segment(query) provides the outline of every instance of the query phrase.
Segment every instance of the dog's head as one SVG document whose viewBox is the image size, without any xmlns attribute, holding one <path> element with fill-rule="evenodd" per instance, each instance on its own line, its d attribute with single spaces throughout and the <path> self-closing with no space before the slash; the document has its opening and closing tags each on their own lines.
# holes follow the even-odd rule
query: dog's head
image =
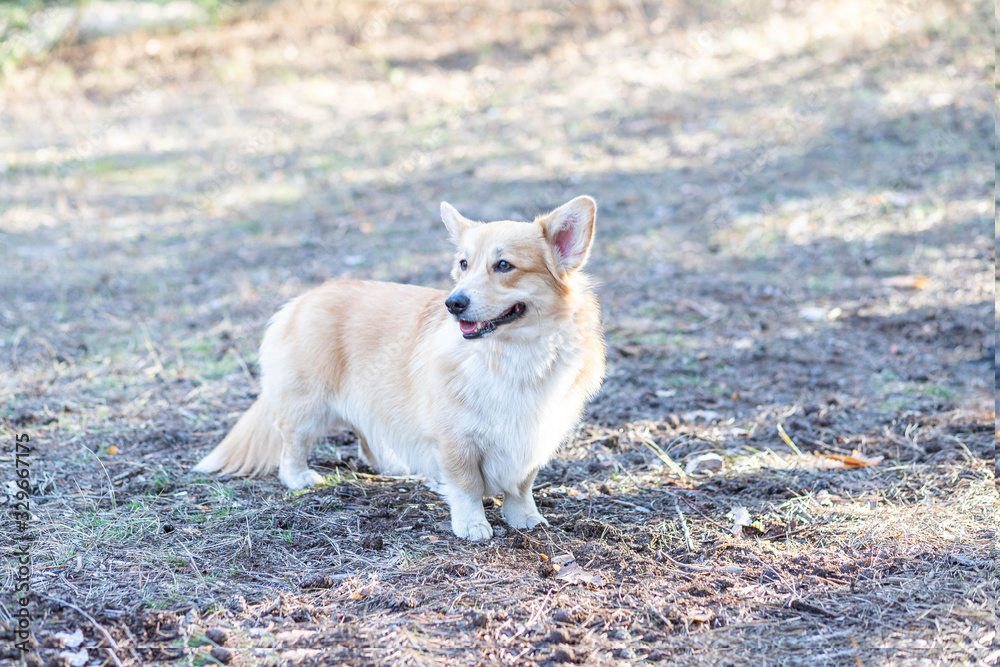
<svg viewBox="0 0 1000 667">
<path fill-rule="evenodd" d="M 587 260 L 593 238 L 597 204 L 590 196 L 580 196 L 530 223 L 505 220 L 487 223 L 468 220 L 446 201 L 441 204 L 442 219 L 457 249 L 452 276 L 457 284 L 446 301 L 446 308 L 457 319 L 462 335 L 469 340 L 500 332 L 512 332 L 524 327 L 525 322 L 551 317 L 559 311 L 570 290 L 570 278 Z"/>
</svg>

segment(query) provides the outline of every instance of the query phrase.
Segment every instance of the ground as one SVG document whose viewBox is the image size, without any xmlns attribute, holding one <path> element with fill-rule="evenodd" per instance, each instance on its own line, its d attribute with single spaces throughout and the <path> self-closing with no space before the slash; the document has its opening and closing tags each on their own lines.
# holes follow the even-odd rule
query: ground
<svg viewBox="0 0 1000 667">
<path fill-rule="evenodd" d="M 5 481 L 14 479 L 15 436 L 30 436 L 33 646 L 29 663 L 71 664 L 65 635 L 80 629 L 90 664 L 527 664 L 996 665 L 996 487 L 994 483 L 994 10 L 986 3 L 747 2 L 459 3 L 290 0 L 261 5 L 221 5 L 218 23 L 163 34 L 133 33 L 76 44 L 69 38 L 48 57 L 22 61 L 0 83 L 0 413 Z M 552 526 L 523 533 L 504 527 L 497 498 L 487 503 L 498 536 L 480 545 L 454 539 L 443 500 L 413 479 L 381 477 L 358 462 L 351 435 L 333 433 L 312 458 L 328 483 L 312 491 L 289 493 L 273 478 L 250 480 L 192 474 L 190 467 L 218 441 L 257 392 L 256 348 L 267 319 L 282 302 L 324 279 L 352 276 L 447 287 L 449 250 L 437 206 L 446 199 L 469 217 L 530 219 L 581 193 L 599 202 L 598 232 L 588 270 L 599 282 L 610 369 L 577 434 L 537 478 L 536 498 Z M 0 663 L 12 663 L 15 560 L 0 569 Z M 7 495 L 0 539 L 6 553 L 21 533 Z M 831 469 L 816 453 L 851 455 L 875 465 Z"/>
</svg>

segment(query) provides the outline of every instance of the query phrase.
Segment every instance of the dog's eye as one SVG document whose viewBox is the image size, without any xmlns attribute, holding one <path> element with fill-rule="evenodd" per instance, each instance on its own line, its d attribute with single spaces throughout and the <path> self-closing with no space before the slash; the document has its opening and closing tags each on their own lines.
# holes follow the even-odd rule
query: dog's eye
<svg viewBox="0 0 1000 667">
<path fill-rule="evenodd" d="M 466 270 L 468 265 L 467 260 L 463 259 L 459 261 L 459 265 L 461 270 L 464 271 Z"/>
<path fill-rule="evenodd" d="M 500 260 L 495 266 L 495 270 L 501 272 L 508 272 L 515 268 L 512 264 L 505 260 Z"/>
</svg>

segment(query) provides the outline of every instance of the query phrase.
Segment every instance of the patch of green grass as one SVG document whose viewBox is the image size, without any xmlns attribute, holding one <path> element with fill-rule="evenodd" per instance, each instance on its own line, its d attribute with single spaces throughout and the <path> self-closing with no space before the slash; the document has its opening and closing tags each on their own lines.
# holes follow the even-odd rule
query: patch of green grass
<svg viewBox="0 0 1000 667">
<path fill-rule="evenodd" d="M 891 371 L 885 371 L 872 379 L 872 387 L 874 395 L 882 397 L 879 403 L 881 408 L 891 410 L 899 410 L 908 408 L 917 399 L 921 397 L 929 397 L 946 401 L 953 401 L 957 393 L 952 389 L 939 384 L 924 383 L 905 380 Z"/>
<path fill-rule="evenodd" d="M 234 490 L 230 487 L 223 484 L 217 481 L 214 481 L 210 486 L 210 494 L 216 503 L 223 504 L 228 506 L 234 503 L 236 499 Z"/>
<path fill-rule="evenodd" d="M 679 373 L 668 373 L 661 376 L 662 384 L 671 388 L 690 388 L 698 386 L 702 383 L 702 378 L 695 374 Z"/>
<path fill-rule="evenodd" d="M 167 554 L 163 560 L 164 564 L 173 567 L 178 568 L 182 568 L 187 566 L 187 561 L 177 555 Z"/>
<path fill-rule="evenodd" d="M 922 385 L 917 389 L 926 395 L 930 396 L 948 401 L 954 400 L 955 396 L 955 392 L 947 388 L 937 385 Z"/>
<path fill-rule="evenodd" d="M 179 594 L 175 589 L 163 596 L 158 598 L 150 598 L 147 602 L 152 609 L 161 610 L 168 610 L 176 608 L 180 605 L 190 601 L 189 599 Z"/>
<path fill-rule="evenodd" d="M 173 488 L 172 479 L 166 472 L 160 472 L 153 475 L 148 482 L 147 492 L 151 495 L 156 496 L 160 495 L 165 489 Z"/>
<path fill-rule="evenodd" d="M 141 498 L 132 498 L 123 505 L 110 509 L 100 508 L 97 502 L 91 501 L 89 507 L 78 513 L 74 532 L 87 543 L 134 542 L 141 540 L 144 536 L 158 534 L 161 529 L 160 519 Z"/>
</svg>

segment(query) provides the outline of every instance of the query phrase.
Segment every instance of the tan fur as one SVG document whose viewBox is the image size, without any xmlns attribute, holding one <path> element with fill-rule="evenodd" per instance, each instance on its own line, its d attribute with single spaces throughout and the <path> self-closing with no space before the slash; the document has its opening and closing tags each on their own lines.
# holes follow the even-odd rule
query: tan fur
<svg viewBox="0 0 1000 667">
<path fill-rule="evenodd" d="M 277 467 L 281 480 L 291 488 L 303 488 L 323 481 L 306 463 L 310 444 L 340 424 L 352 428 L 359 436 L 359 453 L 382 472 L 419 474 L 439 482 L 452 511 L 452 528 L 459 536 L 478 540 L 493 535 L 482 508 L 482 496 L 504 493 L 503 515 L 514 527 L 529 528 L 545 521 L 535 507 L 530 488 L 537 472 L 572 431 L 587 400 L 598 390 L 604 373 L 604 346 L 597 301 L 588 279 L 580 270 L 590 251 L 596 207 L 590 198 L 580 197 L 531 223 L 504 221 L 480 224 L 464 218 L 445 203 L 441 212 L 456 247 L 453 293 L 468 297 L 468 309 L 456 318 L 446 308 L 447 292 L 408 285 L 363 281 L 337 281 L 324 284 L 285 305 L 270 321 L 261 346 L 261 395 L 226 437 L 195 469 L 200 471 L 263 475 Z M 516 305 L 524 311 L 520 318 L 496 325 L 480 337 L 463 338 L 457 318 L 483 323 L 499 317 Z M 498 269 L 501 258 L 515 267 L 506 273 Z"/>
<path fill-rule="evenodd" d="M 277 468 L 281 449 L 281 440 L 278 432 L 272 425 L 274 417 L 264 397 L 259 397 L 239 419 L 236 424 L 215 450 L 198 465 L 228 474 L 255 476 L 271 473 Z"/>
</svg>

